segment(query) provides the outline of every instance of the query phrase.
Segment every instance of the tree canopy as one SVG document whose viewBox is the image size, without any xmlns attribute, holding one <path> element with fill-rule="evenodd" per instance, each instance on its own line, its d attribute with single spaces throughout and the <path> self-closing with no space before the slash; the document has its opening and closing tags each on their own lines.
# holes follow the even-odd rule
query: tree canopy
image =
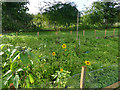
<svg viewBox="0 0 120 90">
<path fill-rule="evenodd" d="M 84 22 L 86 22 L 93 25 L 95 24 L 99 24 L 100 26 L 100 24 L 105 26 L 106 25 L 110 24 L 111 25 L 115 23 L 116 21 L 116 16 L 117 16 L 119 11 L 118 10 L 118 9 L 114 7 L 119 4 L 115 3 L 117 2 L 93 2 L 92 5 L 92 7 L 84 13 L 86 13 L 86 15 L 82 17 L 84 17 L 83 21 L 84 19 Z"/>
<path fill-rule="evenodd" d="M 10 30 L 14 31 L 12 30 L 16 31 L 20 29 L 21 28 L 26 28 L 28 24 L 32 18 L 30 14 L 26 13 L 27 9 L 28 10 L 27 6 L 24 6 L 29 2 L 2 2 L 2 21 L 3 25 L 2 23 L 2 29 L 6 31 Z"/>
<path fill-rule="evenodd" d="M 78 11 L 75 4 L 73 2 L 65 3 L 60 2 L 56 3 L 49 7 L 44 9 L 45 12 L 42 14 L 47 17 L 48 21 L 53 24 L 54 23 L 58 25 L 68 25 L 69 26 L 71 24 L 75 24 L 77 19 L 77 15 Z"/>
</svg>

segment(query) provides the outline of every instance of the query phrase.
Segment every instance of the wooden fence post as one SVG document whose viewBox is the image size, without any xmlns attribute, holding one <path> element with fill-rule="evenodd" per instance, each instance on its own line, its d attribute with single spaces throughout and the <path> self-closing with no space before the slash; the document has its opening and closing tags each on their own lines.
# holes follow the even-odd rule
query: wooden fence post
<svg viewBox="0 0 120 90">
<path fill-rule="evenodd" d="M 107 30 L 105 30 L 105 36 L 103 37 L 106 37 L 106 34 Z"/>
<path fill-rule="evenodd" d="M 39 32 L 37 32 L 37 36 L 39 37 Z"/>
<path fill-rule="evenodd" d="M 82 66 L 81 74 L 80 85 L 81 90 L 83 90 L 85 83 L 85 78 L 86 70 L 86 66 Z"/>
<path fill-rule="evenodd" d="M 58 35 L 58 32 L 56 30 L 56 35 Z"/>
<path fill-rule="evenodd" d="M 114 28 L 113 35 L 114 37 L 115 35 L 115 30 Z"/>
<path fill-rule="evenodd" d="M 18 32 L 16 32 L 16 36 L 18 36 Z"/>
<path fill-rule="evenodd" d="M 72 31 L 70 31 L 71 36 L 72 35 Z"/>
<path fill-rule="evenodd" d="M 85 30 L 83 30 L 83 37 L 85 34 Z"/>
<path fill-rule="evenodd" d="M 95 38 L 96 36 L 96 29 L 94 32 Z"/>
</svg>

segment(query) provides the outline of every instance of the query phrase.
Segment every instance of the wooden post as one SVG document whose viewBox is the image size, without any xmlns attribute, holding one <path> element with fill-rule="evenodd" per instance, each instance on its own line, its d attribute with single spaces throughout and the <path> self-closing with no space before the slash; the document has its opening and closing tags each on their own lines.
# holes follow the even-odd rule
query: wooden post
<svg viewBox="0 0 120 90">
<path fill-rule="evenodd" d="M 94 32 L 95 38 L 96 36 L 96 29 Z"/>
<path fill-rule="evenodd" d="M 71 36 L 72 35 L 72 31 L 70 31 Z"/>
<path fill-rule="evenodd" d="M 39 37 L 39 32 L 37 32 L 37 36 Z"/>
<path fill-rule="evenodd" d="M 86 70 L 86 66 L 82 66 L 81 74 L 80 85 L 81 90 L 83 90 L 85 83 L 85 78 Z"/>
<path fill-rule="evenodd" d="M 58 32 L 56 30 L 56 35 L 58 35 Z"/>
<path fill-rule="evenodd" d="M 105 36 L 103 37 L 106 37 L 106 34 L 107 30 L 105 30 Z"/>
<path fill-rule="evenodd" d="M 76 40 L 78 40 L 78 31 L 79 19 L 79 12 L 78 10 L 77 21 L 77 35 Z"/>
<path fill-rule="evenodd" d="M 83 30 L 83 37 L 85 34 L 85 30 Z"/>
<path fill-rule="evenodd" d="M 115 35 L 115 30 L 114 28 L 113 35 L 114 37 Z"/>
<path fill-rule="evenodd" d="M 18 32 L 16 32 L 16 36 L 18 36 Z"/>
</svg>

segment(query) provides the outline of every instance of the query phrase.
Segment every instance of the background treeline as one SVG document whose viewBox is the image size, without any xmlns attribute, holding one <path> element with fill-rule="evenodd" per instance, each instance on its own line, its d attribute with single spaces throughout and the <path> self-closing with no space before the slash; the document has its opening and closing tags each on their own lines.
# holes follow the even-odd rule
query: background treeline
<svg viewBox="0 0 120 90">
<path fill-rule="evenodd" d="M 76 4 L 73 2 L 69 2 L 61 3 L 63 2 L 54 1 L 54 3 L 48 2 L 43 2 L 47 4 L 43 7 L 40 7 L 39 10 L 40 11 L 37 15 L 29 14 L 26 12 L 29 10 L 27 6 L 26 5 L 30 3 L 28 2 L 3 2 L 2 5 L 2 28 L 3 32 L 6 31 L 30 31 L 49 30 L 76 30 L 77 19 L 77 15 L 79 15 L 79 29 L 99 29 L 116 27 L 120 27 L 120 3 L 114 2 L 113 1 L 109 2 L 93 2 L 91 7 L 87 8 L 86 6 L 86 10 L 82 11 L 79 11 L 79 14 Z"/>
</svg>

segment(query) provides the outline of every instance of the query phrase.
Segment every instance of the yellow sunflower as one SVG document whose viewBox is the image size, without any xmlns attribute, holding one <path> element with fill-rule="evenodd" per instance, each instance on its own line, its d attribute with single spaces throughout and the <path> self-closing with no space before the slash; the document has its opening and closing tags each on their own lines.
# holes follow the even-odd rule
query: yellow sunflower
<svg viewBox="0 0 120 90">
<path fill-rule="evenodd" d="M 63 43 L 62 48 L 66 48 L 66 44 L 64 44 Z"/>
<path fill-rule="evenodd" d="M 0 34 L 1 37 L 3 35 L 1 34 Z"/>
<path fill-rule="evenodd" d="M 91 65 L 92 64 L 88 61 L 85 61 L 86 66 L 87 65 Z"/>
<path fill-rule="evenodd" d="M 63 69 L 61 67 L 60 72 L 63 72 Z"/>
<path fill-rule="evenodd" d="M 52 55 L 55 56 L 55 52 L 53 52 Z"/>
<path fill-rule="evenodd" d="M 64 50 L 67 51 L 67 49 Z"/>
</svg>

